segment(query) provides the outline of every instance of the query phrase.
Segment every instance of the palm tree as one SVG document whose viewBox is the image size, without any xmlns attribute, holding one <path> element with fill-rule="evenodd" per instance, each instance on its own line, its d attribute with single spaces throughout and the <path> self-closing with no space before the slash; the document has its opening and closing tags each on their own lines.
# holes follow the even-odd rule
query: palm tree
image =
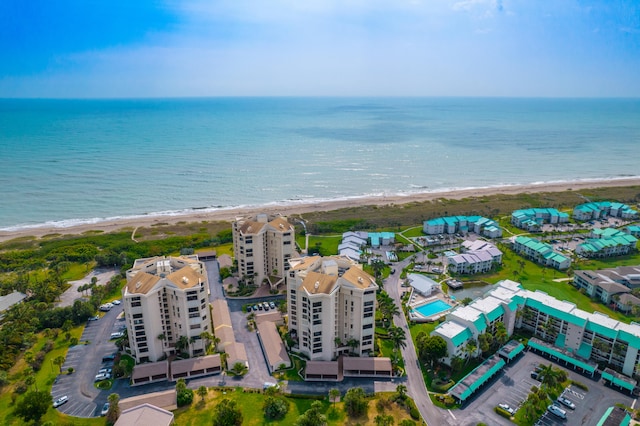
<svg viewBox="0 0 640 426">
<path fill-rule="evenodd" d="M 396 393 L 398 394 L 398 398 L 402 400 L 404 400 L 406 396 L 407 390 L 408 390 L 406 385 L 402 384 L 398 384 L 396 388 Z"/>
<path fill-rule="evenodd" d="M 197 390 L 198 395 L 201 397 L 201 400 L 203 403 L 204 399 L 208 393 L 208 390 L 206 386 L 202 385 Z"/>
<path fill-rule="evenodd" d="M 329 390 L 329 398 L 332 403 L 333 403 L 333 407 L 335 408 L 335 404 L 339 398 L 340 398 L 341 394 L 340 390 L 336 388 L 333 388 Z"/>
<path fill-rule="evenodd" d="M 184 352 L 184 350 L 188 349 L 189 345 L 189 339 L 187 336 L 183 335 L 176 340 L 175 347 L 179 352 Z"/>
<path fill-rule="evenodd" d="M 393 325 L 389 331 L 389 338 L 392 342 L 395 348 L 397 349 L 406 348 L 406 335 L 405 330 L 401 328 Z"/>
<path fill-rule="evenodd" d="M 554 368 L 552 364 L 550 364 L 542 366 L 540 373 L 542 383 L 550 388 L 555 386 L 558 382 L 559 376 L 558 371 Z"/>
<path fill-rule="evenodd" d="M 477 350 L 477 343 L 474 339 L 470 339 L 467 343 L 463 349 L 464 353 L 467 355 L 465 363 L 465 366 L 475 354 Z"/>
<path fill-rule="evenodd" d="M 113 424 L 114 424 L 120 415 L 119 401 L 120 397 L 117 393 L 113 393 L 108 396 L 109 409 L 106 415 L 107 422 Z"/>
<path fill-rule="evenodd" d="M 352 338 L 347 341 L 347 346 L 351 348 L 352 352 L 355 352 L 356 349 L 360 344 L 359 340 L 355 339 L 356 338 Z"/>
<path fill-rule="evenodd" d="M 54 364 L 59 367 L 60 371 L 61 374 L 62 372 L 62 368 L 61 368 L 65 361 L 65 360 L 64 356 L 57 356 L 53 361 Z"/>
</svg>

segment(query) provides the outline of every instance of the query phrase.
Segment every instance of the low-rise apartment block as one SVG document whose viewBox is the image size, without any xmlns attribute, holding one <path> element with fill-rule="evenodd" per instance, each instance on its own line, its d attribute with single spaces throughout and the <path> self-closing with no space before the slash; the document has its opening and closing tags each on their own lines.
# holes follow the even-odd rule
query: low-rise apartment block
<svg viewBox="0 0 640 426">
<path fill-rule="evenodd" d="M 451 216 L 447 217 L 442 217 L 428 220 L 423 222 L 423 232 L 428 235 L 447 234 L 451 234 L 460 233 L 465 234 L 471 232 L 490 238 L 497 238 L 502 236 L 502 231 L 497 222 L 491 219 L 479 216 Z"/>
<path fill-rule="evenodd" d="M 462 274 L 475 274 L 488 272 L 498 265 L 502 264 L 502 257 L 503 253 L 496 247 L 492 244 L 486 241 L 480 240 L 474 241 L 464 241 L 461 246 L 463 253 L 447 257 L 447 265 L 448 269 L 451 273 Z"/>
<path fill-rule="evenodd" d="M 289 266 L 287 261 L 295 254 L 295 233 L 294 226 L 289 223 L 285 217 L 270 217 L 264 213 L 251 218 L 240 218 L 233 222 L 232 229 L 234 248 L 234 255 L 237 262 L 238 272 L 241 278 L 252 280 L 259 285 L 266 279 L 272 276 L 280 278 L 284 277 Z M 268 280 L 273 289 L 280 280 Z"/>
<path fill-rule="evenodd" d="M 580 366 L 586 364 L 603 363 L 627 376 L 637 375 L 640 358 L 640 325 L 636 323 L 629 324 L 618 321 L 598 312 L 590 313 L 579 309 L 573 303 L 556 299 L 541 291 L 533 292 L 522 288 L 519 283 L 504 279 L 482 298 L 465 307 L 458 308 L 447 315 L 447 321 L 436 328 L 431 334 L 441 336 L 447 343 L 449 353 L 443 361 L 449 364 L 454 356 L 466 357 L 468 353 L 463 349 L 471 339 L 477 339 L 481 333 L 491 332 L 497 321 L 503 322 L 509 335 L 517 328 L 528 330 L 570 360 L 575 360 L 574 365 Z"/>
<path fill-rule="evenodd" d="M 581 270 L 575 271 L 573 284 L 579 289 L 583 289 L 589 296 L 596 298 L 604 304 L 616 303 L 618 309 L 626 312 L 630 311 L 632 306 L 640 304 L 638 298 L 630 294 L 633 289 L 640 287 L 640 266 L 629 266 L 609 269 L 597 270 Z"/>
<path fill-rule="evenodd" d="M 574 219 L 584 221 L 600 219 L 610 217 L 617 217 L 623 219 L 634 219 L 638 217 L 638 212 L 627 205 L 622 203 L 609 201 L 603 201 L 601 202 L 590 202 L 578 205 L 574 208 L 573 215 Z"/>
<path fill-rule="evenodd" d="M 586 241 L 576 246 L 576 253 L 583 256 L 593 258 L 601 258 L 625 255 L 636 249 L 637 238 L 631 235 L 613 228 L 596 228 L 591 231 L 590 236 Z"/>
<path fill-rule="evenodd" d="M 374 337 L 377 284 L 372 276 L 362 270 L 361 265 L 346 257 L 336 256 L 328 257 L 312 256 L 290 260 L 290 268 L 286 279 L 287 285 L 287 300 L 289 308 L 289 316 L 288 329 L 297 344 L 294 350 L 304 354 L 311 360 L 329 361 L 344 353 L 353 352 L 361 356 L 373 350 L 374 344 Z"/>
<path fill-rule="evenodd" d="M 205 344 L 199 335 L 204 332 L 212 332 L 207 300 L 209 291 L 205 266 L 195 255 L 179 257 L 155 257 L 136 260 L 132 268 L 127 271 L 127 283 L 122 292 L 123 303 L 129 342 L 132 354 L 138 362 L 152 362 L 176 353 L 179 346 L 184 345 L 184 350 L 192 356 L 204 354 Z"/>
<path fill-rule="evenodd" d="M 512 249 L 517 253 L 524 257 L 542 265 L 551 267 L 560 270 L 564 270 L 570 267 L 571 263 L 571 259 L 564 255 L 553 250 L 552 246 L 536 239 L 524 236 L 519 236 L 512 239 Z"/>
<path fill-rule="evenodd" d="M 569 215 L 554 208 L 532 208 L 512 211 L 511 222 L 516 227 L 527 230 L 530 232 L 537 232 L 541 230 L 543 223 L 556 224 L 567 223 L 569 220 Z"/>
</svg>

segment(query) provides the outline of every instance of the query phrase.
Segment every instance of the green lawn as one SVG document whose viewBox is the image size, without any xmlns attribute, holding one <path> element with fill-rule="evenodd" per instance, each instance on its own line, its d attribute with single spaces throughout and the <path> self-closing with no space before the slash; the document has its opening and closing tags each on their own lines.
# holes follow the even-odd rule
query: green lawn
<svg viewBox="0 0 640 426">
<path fill-rule="evenodd" d="M 336 255 L 338 252 L 338 245 L 341 243 L 342 235 L 328 235 L 324 236 L 316 235 L 310 235 L 309 240 L 309 251 L 312 252 L 318 251 L 320 255 L 325 256 Z M 305 246 L 305 235 L 296 235 L 296 242 L 303 250 Z"/>
<path fill-rule="evenodd" d="M 238 387 L 237 389 L 228 389 L 225 395 L 219 390 L 210 389 L 208 394 L 203 402 L 197 394 L 191 407 L 184 407 L 175 411 L 175 426 L 199 426 L 203 424 L 209 424 L 215 405 L 222 399 L 227 398 L 235 401 L 243 414 L 243 426 L 264 425 L 293 425 L 300 415 L 309 409 L 315 399 L 289 397 L 285 398 L 289 405 L 289 411 L 283 420 L 275 421 L 265 421 L 262 409 L 265 396 L 261 393 L 245 393 Z M 369 400 L 368 409 L 368 414 L 359 418 L 351 419 L 346 416 L 342 401 L 334 405 L 328 402 L 328 397 L 319 400 L 323 406 L 323 411 L 327 418 L 329 426 L 347 425 L 354 426 L 358 425 L 375 426 L 374 419 L 378 413 L 376 409 L 376 401 L 381 398 L 388 399 L 393 393 L 380 393 Z M 385 410 L 385 415 L 391 415 L 397 423 L 404 419 L 410 419 L 407 410 L 391 402 Z"/>
</svg>

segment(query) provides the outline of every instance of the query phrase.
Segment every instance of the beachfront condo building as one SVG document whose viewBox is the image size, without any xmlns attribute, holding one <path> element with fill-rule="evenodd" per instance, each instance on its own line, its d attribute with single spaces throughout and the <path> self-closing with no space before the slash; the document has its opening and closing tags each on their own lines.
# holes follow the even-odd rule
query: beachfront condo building
<svg viewBox="0 0 640 426">
<path fill-rule="evenodd" d="M 272 289 L 276 287 L 289 268 L 288 259 L 292 258 L 295 252 L 295 235 L 294 226 L 289 223 L 285 217 L 270 217 L 266 214 L 261 214 L 250 218 L 240 218 L 233 222 L 232 229 L 234 248 L 234 255 L 237 262 L 238 271 L 240 278 L 260 285 L 267 279 Z"/>
<path fill-rule="evenodd" d="M 634 323 L 629 324 L 618 321 L 598 312 L 590 313 L 579 309 L 573 303 L 556 299 L 543 292 L 526 290 L 518 283 L 509 280 L 505 280 L 496 284 L 495 288 L 482 297 L 467 306 L 458 308 L 447 314 L 447 320 L 430 333 L 441 337 L 447 342 L 448 356 L 441 360 L 449 365 L 454 356 L 464 358 L 470 355 L 465 349 L 468 342 L 477 339 L 480 334 L 492 331 L 499 320 L 503 323 L 509 336 L 516 329 L 525 329 L 543 341 L 549 349 L 544 350 L 576 366 L 588 367 L 600 363 L 628 376 L 640 373 L 638 369 L 640 358 L 640 324 Z"/>
<path fill-rule="evenodd" d="M 524 229 L 530 232 L 537 232 L 541 231 L 543 224 L 557 224 L 568 223 L 569 219 L 569 213 L 561 212 L 554 208 L 530 208 L 513 211 L 511 217 L 511 223 L 518 228 Z"/>
<path fill-rule="evenodd" d="M 636 250 L 637 238 L 625 232 L 612 228 L 596 228 L 591 231 L 588 239 L 577 245 L 575 252 L 582 256 L 592 258 L 600 258 L 624 255 Z"/>
<path fill-rule="evenodd" d="M 188 352 L 190 356 L 205 355 L 205 342 L 199 337 L 202 332 L 212 333 L 211 320 L 209 316 L 208 301 L 209 289 L 205 265 L 195 256 L 138 258 L 131 269 L 126 272 L 127 283 L 122 292 L 122 297 L 130 349 L 137 362 L 154 362 L 181 351 Z"/>
<path fill-rule="evenodd" d="M 636 219 L 638 216 L 638 212 L 627 205 L 622 203 L 609 201 L 603 201 L 601 202 L 590 202 L 578 205 L 574 208 L 573 215 L 574 219 L 583 221 L 587 221 L 606 218 L 607 217 L 615 217 L 628 220 L 631 219 Z"/>
<path fill-rule="evenodd" d="M 629 312 L 633 306 L 640 306 L 640 299 L 631 294 L 632 290 L 640 287 L 640 266 L 625 266 L 615 268 L 599 270 L 581 270 L 575 271 L 573 282 L 574 286 L 582 290 L 588 295 L 608 305 L 614 303 L 616 309 L 625 312 Z"/>
<path fill-rule="evenodd" d="M 337 256 L 328 257 L 313 256 L 301 258 L 290 259 L 290 268 L 286 277 L 289 314 L 288 329 L 296 343 L 294 350 L 307 356 L 310 360 L 329 361 L 336 359 L 339 355 L 352 352 L 360 356 L 373 351 L 375 322 L 377 284 L 372 276 L 362 270 L 362 266 L 347 257 Z"/>
<path fill-rule="evenodd" d="M 517 236 L 511 240 L 512 244 L 512 248 L 515 252 L 528 259 L 545 266 L 560 270 L 565 270 L 569 268 L 571 264 L 571 259 L 564 255 L 553 250 L 552 246 L 533 238 L 522 236 Z"/>
<path fill-rule="evenodd" d="M 497 222 L 487 218 L 479 216 L 451 216 L 447 217 L 441 217 L 424 221 L 423 226 L 423 232 L 428 235 L 447 234 L 455 234 L 457 233 L 466 234 L 470 232 L 490 238 L 498 238 L 502 236 L 502 231 Z"/>
<path fill-rule="evenodd" d="M 470 241 L 466 240 L 461 245 L 461 249 L 464 253 L 447 256 L 447 267 L 449 272 L 459 274 L 475 274 L 489 272 L 496 266 L 502 264 L 502 257 L 503 253 L 494 245 L 489 242 L 481 240 Z"/>
</svg>

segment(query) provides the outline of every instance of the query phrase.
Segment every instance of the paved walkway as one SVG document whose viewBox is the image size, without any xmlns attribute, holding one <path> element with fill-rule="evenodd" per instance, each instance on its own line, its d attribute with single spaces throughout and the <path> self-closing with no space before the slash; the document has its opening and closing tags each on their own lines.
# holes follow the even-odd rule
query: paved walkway
<svg viewBox="0 0 640 426">
<path fill-rule="evenodd" d="M 97 285 L 105 285 L 115 275 L 116 271 L 111 268 L 107 269 L 95 269 L 90 272 L 82 279 L 74 281 L 69 281 L 70 286 L 60 297 L 60 302 L 56 303 L 56 307 L 63 307 L 72 306 L 75 300 L 83 297 L 82 293 L 77 290 L 82 285 L 89 284 L 94 276 L 97 278 Z"/>
</svg>

